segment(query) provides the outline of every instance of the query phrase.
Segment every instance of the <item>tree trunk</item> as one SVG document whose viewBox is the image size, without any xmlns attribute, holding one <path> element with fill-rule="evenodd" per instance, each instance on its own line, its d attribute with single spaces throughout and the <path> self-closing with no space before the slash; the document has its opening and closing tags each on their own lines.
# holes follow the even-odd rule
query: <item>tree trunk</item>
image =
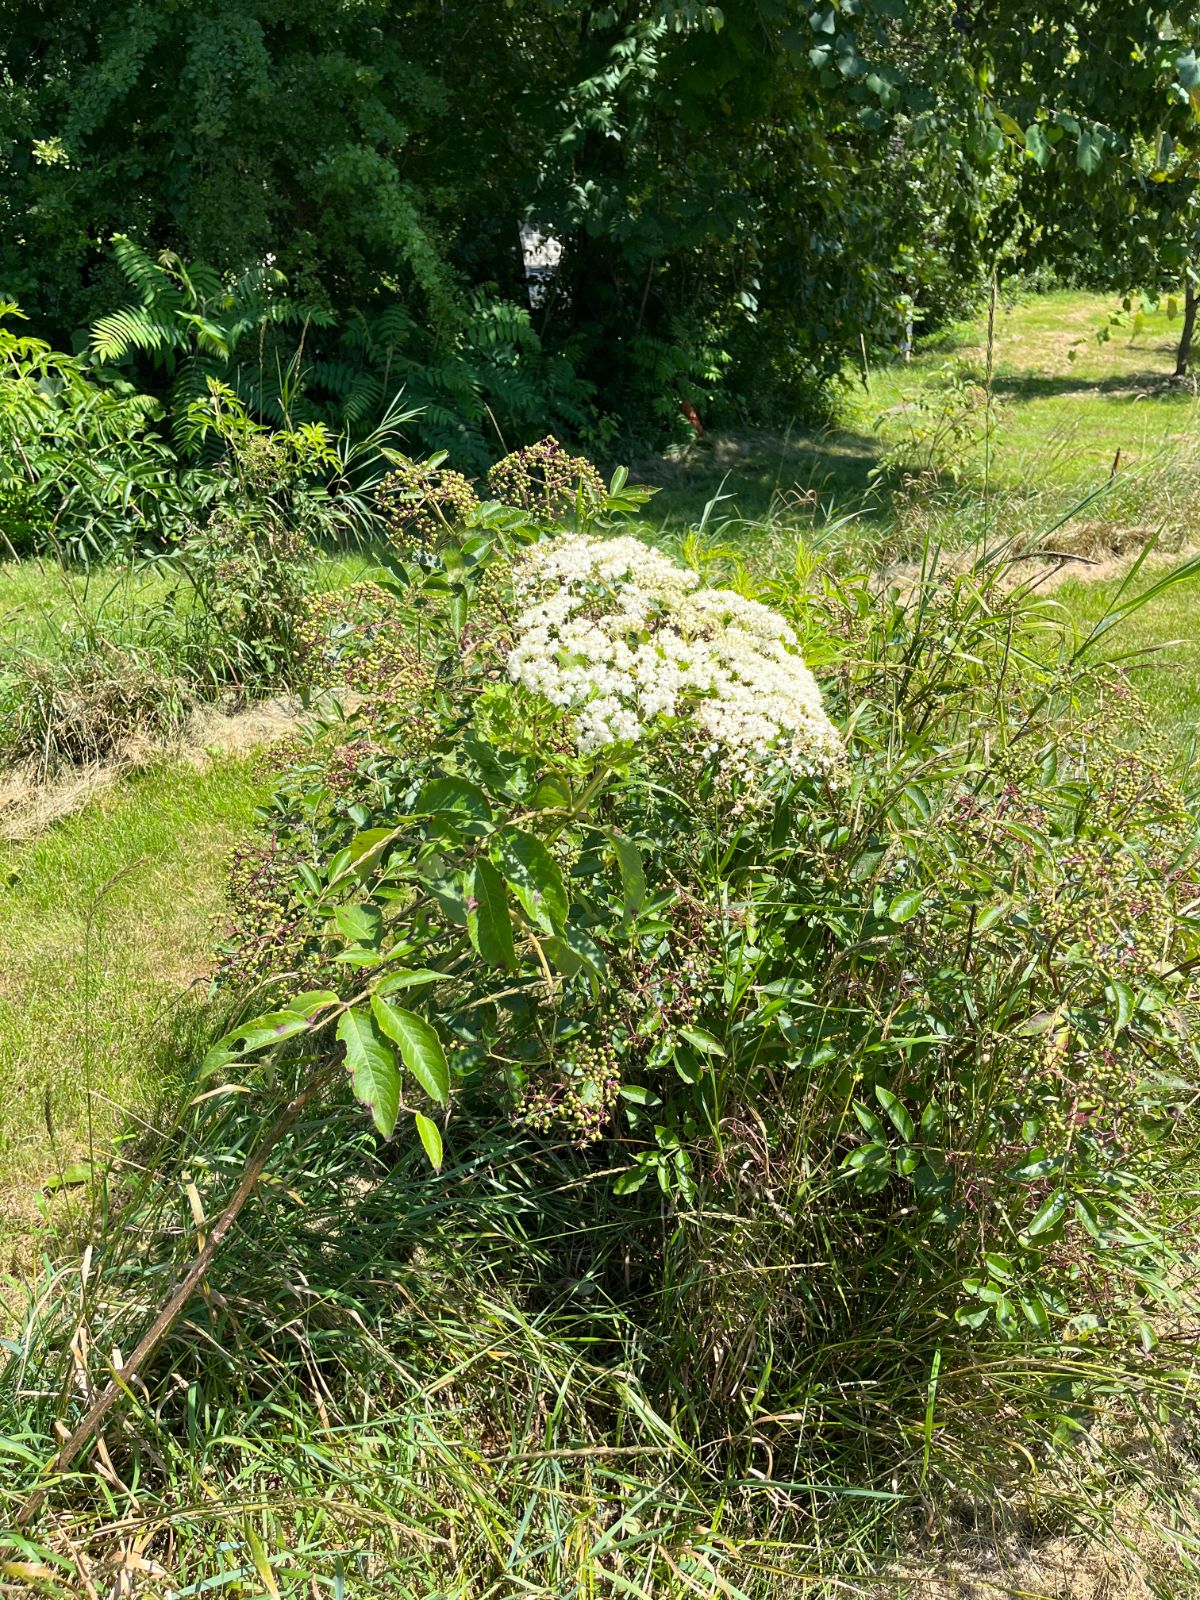
<svg viewBox="0 0 1200 1600">
<path fill-rule="evenodd" d="M 1197 313 L 1197 294 L 1195 285 L 1189 272 L 1185 279 L 1185 304 L 1183 324 L 1177 351 L 1175 371 L 1176 378 L 1188 376 L 1191 348 Z"/>
</svg>

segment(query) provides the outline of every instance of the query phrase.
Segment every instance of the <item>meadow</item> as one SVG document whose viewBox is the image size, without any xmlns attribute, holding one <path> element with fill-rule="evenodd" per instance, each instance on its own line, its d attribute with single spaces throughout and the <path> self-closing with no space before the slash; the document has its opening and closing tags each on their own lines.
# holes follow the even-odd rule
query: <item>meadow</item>
<svg viewBox="0 0 1200 1600">
<path fill-rule="evenodd" d="M 471 1071 L 482 1044 L 465 1016 L 489 997 L 466 988 L 437 1022 L 455 1041 L 464 1108 L 443 1125 L 440 1071 L 425 1062 L 412 1137 L 377 1139 L 355 1099 L 327 1081 L 286 1139 L 211 1277 L 94 1455 L 52 1478 L 52 1511 L 0 1546 L 0 1593 L 446 1596 L 646 1597 L 930 1594 L 1187 1592 L 1197 1535 L 1184 1361 L 1192 1276 L 1191 1135 L 1142 1148 L 1129 1128 L 1186 1121 L 1181 1083 L 1134 1107 L 1117 1081 L 1095 1091 L 1132 1151 L 1125 1169 L 1075 1168 L 1085 1136 L 1025 1109 L 1022 1061 L 1068 1016 L 1070 985 L 1099 994 L 1096 1015 L 1068 1025 L 1111 1056 L 1133 1027 L 1153 1061 L 1190 1048 L 1154 987 L 1163 949 L 1117 978 L 1094 951 L 1034 976 L 1020 913 L 991 958 L 984 937 L 1014 900 L 1051 907 L 1054 882 L 1072 882 L 1067 914 L 1137 930 L 1169 852 L 1186 861 L 1200 711 L 1196 394 L 1169 378 L 1172 328 L 1164 310 L 1109 327 L 1111 301 L 1068 291 L 1017 298 L 919 345 L 911 363 L 845 374 L 836 425 L 821 433 L 713 434 L 632 466 L 659 493 L 643 505 L 609 492 L 601 522 L 777 608 L 799 634 L 836 721 L 854 712 L 865 776 L 854 815 L 795 813 L 806 860 L 783 862 L 777 836 L 724 838 L 721 800 L 677 795 L 651 766 L 607 790 L 608 887 L 592 889 L 591 788 L 567 758 L 545 839 L 505 881 L 531 955 L 478 925 L 478 896 L 399 957 L 404 968 L 472 984 L 471 950 L 529 986 L 558 961 L 593 1036 L 601 929 L 668 950 L 643 991 L 684 1044 L 661 1062 L 626 1037 L 627 1133 L 581 1156 L 525 1082 L 519 1124 Z M 361 835 L 368 862 L 422 783 L 461 780 L 437 853 L 472 874 L 491 814 L 506 839 L 546 802 L 482 711 L 452 777 L 428 777 L 427 722 L 466 726 L 497 674 L 454 703 L 407 657 L 376 685 L 378 638 L 489 638 L 489 560 L 528 535 L 499 517 L 480 565 L 463 622 L 414 569 L 400 610 L 372 623 L 362 679 L 273 683 L 275 753 L 225 729 L 265 690 L 244 675 L 195 691 L 196 588 L 162 566 L 22 556 L 0 566 L 8 725 L 27 729 L 30 683 L 52 688 L 0 785 L 0 1352 L 0 1521 L 22 1509 L 64 1401 L 92 1402 L 212 1226 L 219 1198 L 314 1059 L 241 1032 L 256 1009 L 305 1040 L 271 984 L 274 930 L 254 892 L 230 898 L 230 853 L 283 841 L 332 894 Z M 78 704 L 80 654 L 159 674 L 175 687 L 110 712 L 116 732 L 82 752 L 59 734 Z M 379 535 L 283 555 L 334 614 L 389 550 Z M 362 735 L 347 687 L 387 719 L 394 779 L 357 754 L 352 776 L 306 778 L 324 739 Z M 374 973 L 389 907 L 426 868 L 415 856 L 383 890 L 384 923 L 358 905 L 328 909 L 347 942 L 342 972 Z M 699 917 L 677 968 L 659 889 L 751 909 L 721 956 Z M 995 1195 L 950 1242 L 910 1218 L 945 1201 L 945 1172 L 986 1146 L 978 1180 Z M 795 974 L 781 952 L 810 945 L 822 894 L 842 906 L 822 935 L 847 981 L 815 1023 L 817 965 Z M 984 993 L 1013 1060 L 982 1052 L 954 1091 L 939 1049 L 970 1034 Z M 842 1051 L 860 1070 L 827 1094 L 788 1076 L 775 1028 L 808 1074 Z M 944 824 L 939 786 L 965 786 L 992 818 Z M 309 944 L 285 950 L 313 993 L 338 985 Z M 1153 901 L 1185 968 L 1194 912 Z M 592 920 L 570 926 L 542 905 L 565 880 Z M 520 997 L 487 1048 L 519 1063 Z M 213 972 L 241 960 L 251 992 L 212 988 Z M 729 1111 L 704 1133 L 706 1072 Z M 1029 855 L 989 856 L 1010 823 Z M 587 1121 L 594 1082 L 583 1068 L 572 1113 Z M 909 1010 L 862 999 L 871 987 L 913 996 Z M 1115 1285 L 1155 1309 L 1130 1324 Z M 1092 851 L 1104 891 L 1070 873 Z M 1081 1244 L 1054 1208 L 1070 1188 Z M 521 736 L 558 751 L 550 721 Z M 1019 1146 L 1025 1190 L 1004 1189 Z M 1115 809 L 1092 835 L 1087 806 Z"/>
</svg>

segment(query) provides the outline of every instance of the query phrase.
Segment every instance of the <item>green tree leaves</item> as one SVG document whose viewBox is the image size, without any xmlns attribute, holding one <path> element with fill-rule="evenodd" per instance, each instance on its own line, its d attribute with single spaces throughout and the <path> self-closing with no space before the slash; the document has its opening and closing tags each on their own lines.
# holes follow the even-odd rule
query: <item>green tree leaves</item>
<svg viewBox="0 0 1200 1600">
<path fill-rule="evenodd" d="M 359 1008 L 344 1012 L 338 1024 L 337 1035 L 343 1046 L 346 1064 L 356 1098 L 370 1110 L 377 1130 L 385 1136 L 390 1136 L 396 1125 L 400 1101 L 400 1081 L 393 1052 L 379 1036 L 369 1013 Z"/>
<path fill-rule="evenodd" d="M 436 1032 L 428 1022 L 412 1011 L 393 1005 L 376 993 L 371 1000 L 372 1010 L 380 1029 L 399 1047 L 402 1060 L 424 1091 L 441 1107 L 447 1104 L 450 1085 L 449 1070 L 443 1049 Z"/>
</svg>

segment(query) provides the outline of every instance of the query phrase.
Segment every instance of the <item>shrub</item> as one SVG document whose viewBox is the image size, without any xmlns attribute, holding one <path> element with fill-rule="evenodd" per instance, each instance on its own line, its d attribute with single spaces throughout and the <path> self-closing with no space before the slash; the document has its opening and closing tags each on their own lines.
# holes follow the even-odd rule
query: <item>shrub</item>
<svg viewBox="0 0 1200 1600">
<path fill-rule="evenodd" d="M 175 551 L 171 562 L 190 588 L 193 603 L 189 609 L 175 604 L 183 649 L 197 679 L 212 687 L 248 689 L 289 681 L 296 669 L 313 549 L 303 535 L 272 514 L 263 514 L 250 503 L 240 514 L 224 504 Z"/>
<path fill-rule="evenodd" d="M 401 549 L 437 545 L 462 528 L 480 502 L 467 479 L 460 474 L 439 464 L 442 458 L 435 456 L 425 463 L 406 462 L 385 476 L 375 491 L 376 507 L 391 537 Z"/>
<path fill-rule="evenodd" d="M 700 1509 L 721 1503 L 721 1537 L 704 1559 L 739 1583 L 755 1573 L 764 1542 L 830 1560 L 830 1523 L 866 1501 L 894 1541 L 915 1508 L 922 1538 L 956 1514 L 1003 1517 L 1020 1503 L 1022 1461 L 1039 1516 L 1103 1517 L 1114 1441 L 1135 1421 L 1152 1451 L 1187 1394 L 1191 1237 L 1184 1198 L 1196 1090 L 1196 815 L 1158 752 L 1125 736 L 1131 701 L 1119 673 L 1092 659 L 1108 624 L 1082 642 L 992 567 L 880 597 L 865 580 L 725 592 L 628 540 L 558 537 L 492 513 L 427 567 L 397 565 L 352 602 L 416 649 L 409 700 L 329 728 L 280 780 L 259 853 L 237 867 L 242 921 L 223 954 L 223 982 L 272 994 L 212 1049 L 203 1076 L 276 1103 L 318 1074 L 331 1100 L 287 1158 L 281 1188 L 320 1168 L 319 1195 L 276 1224 L 301 1293 L 351 1341 L 366 1309 L 403 1391 L 425 1404 L 454 1382 L 454 1445 L 438 1444 L 423 1475 L 495 1455 L 497 1430 L 512 1437 L 513 1562 L 555 1592 L 554 1552 L 625 1516 L 632 1486 L 662 1536 L 642 1574 L 648 1588 L 694 1549 Z M 562 1438 L 546 1409 L 602 1452 L 630 1449 L 651 1459 L 541 1492 Z M 261 1271 L 275 1326 L 240 1292 L 237 1332 L 308 1373 L 273 1273 Z M 225 1341 L 180 1332 L 163 1404 L 225 1358 Z M 350 1359 L 313 1379 L 322 1429 L 359 1412 Z M 488 1329 L 486 1344 L 465 1334 L 443 1377 L 433 1356 L 448 1326 Z M 476 1508 L 495 1480 L 467 1465 L 449 1495 Z M 195 1182 L 212 1216 L 227 1158 L 214 1155 Z M 351 1298 L 341 1266 L 352 1235 L 369 1261 Z M 342 1079 L 374 1123 L 357 1131 L 333 1085 Z M 509 1383 L 529 1392 L 533 1432 L 509 1410 Z M 847 1563 L 884 1535 L 863 1517 Z M 512 1337 L 521 1347 L 502 1385 L 490 1376 Z M 437 1306 L 433 1328 L 410 1310 L 415 1291 Z M 416 1148 L 444 1175 L 416 1177 Z M 405 1241 L 382 1267 L 389 1227 Z M 364 1148 L 386 1177 L 363 1180 Z"/>
<path fill-rule="evenodd" d="M 514 593 L 508 624 L 473 661 L 426 616 L 423 650 L 441 665 L 414 694 L 442 737 L 415 743 L 377 721 L 371 774 L 350 808 L 323 805 L 324 858 L 311 904 L 331 955 L 386 974 L 394 963 L 458 976 L 423 990 L 420 1023 L 396 1022 L 391 978 L 338 1024 L 355 1086 L 387 1135 L 406 1104 L 424 1128 L 458 1078 L 467 1097 L 503 1104 L 541 1131 L 617 1139 L 628 1163 L 617 1193 L 634 1194 L 650 1177 L 674 1207 L 714 1204 L 771 1232 L 784 1218 L 812 1247 L 848 1224 L 879 1270 L 848 1299 L 842 1269 L 758 1308 L 770 1340 L 810 1316 L 845 1332 L 870 1309 L 920 1350 L 954 1318 L 964 1338 L 988 1322 L 1005 1341 L 1122 1343 L 1144 1323 L 1146 1296 L 1166 1291 L 1152 1198 L 1171 1166 L 1192 1093 L 1194 1010 L 1185 982 L 1194 944 L 1185 908 L 1194 897 L 1190 812 L 1152 757 L 1121 747 L 1108 680 L 1033 649 L 1049 620 L 968 576 L 905 606 L 872 607 L 865 589 L 833 589 L 823 602 L 785 594 L 802 630 L 842 657 L 841 705 L 856 700 L 845 757 L 785 620 L 752 599 L 711 589 L 633 541 L 572 537 L 501 560 Z M 697 1379 L 746 1309 L 683 1299 L 675 1334 Z M 724 1288 L 738 1281 L 738 1236 L 722 1240 Z M 712 1223 L 676 1238 L 715 1259 Z M 439 588 L 433 574 L 409 600 L 427 607 Z M 416 1080 L 407 1088 L 391 1056 L 393 1043 Z M 707 1381 L 688 1403 L 703 1409 L 716 1393 Z M 1108 697 L 1085 715 L 1080 693 Z"/>
<path fill-rule="evenodd" d="M 551 434 L 538 442 L 513 452 L 494 464 L 487 474 L 487 490 L 494 500 L 551 522 L 577 517 L 582 521 L 602 504 L 605 494 L 604 484 L 593 464 L 584 457 L 570 455 Z"/>
<path fill-rule="evenodd" d="M 96 382 L 83 361 L 55 351 L 45 343 L 0 326 L 0 555 L 57 549 L 72 557 L 88 558 L 134 542 L 161 541 L 180 526 L 191 499 L 176 473 L 174 455 L 151 427 L 157 408 L 145 397 Z M 0 322 L 22 315 L 14 304 L 0 304 Z"/>
</svg>

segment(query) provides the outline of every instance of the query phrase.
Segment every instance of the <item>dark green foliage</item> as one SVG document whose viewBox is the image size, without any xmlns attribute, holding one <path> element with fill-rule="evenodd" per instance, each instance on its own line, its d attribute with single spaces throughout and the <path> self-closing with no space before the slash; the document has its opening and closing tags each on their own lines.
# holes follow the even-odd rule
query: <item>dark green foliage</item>
<svg viewBox="0 0 1200 1600">
<path fill-rule="evenodd" d="M 911 68 L 942 60 L 947 17 L 868 18 L 899 65 L 869 73 L 844 32 L 806 5 L 566 5 L 305 5 L 282 14 L 270 0 L 230 0 L 220 11 L 186 0 L 152 19 L 130 6 L 14 12 L 1 46 L 6 88 L 0 95 L 0 281 L 63 344 L 93 321 L 106 351 L 139 350 L 180 364 L 168 381 L 188 385 L 215 361 L 264 416 L 361 422 L 402 386 L 423 412 L 421 440 L 479 471 L 496 452 L 554 428 L 605 446 L 617 435 L 656 439 L 684 429 L 681 401 L 710 419 L 814 409 L 828 380 L 862 343 L 896 345 L 913 297 L 929 316 L 944 315 L 978 275 L 974 252 L 987 160 L 897 88 Z M 518 233 L 527 222 L 564 247 L 560 267 L 531 302 Z M 121 313 L 119 272 L 135 282 L 139 302 Z"/>
</svg>

